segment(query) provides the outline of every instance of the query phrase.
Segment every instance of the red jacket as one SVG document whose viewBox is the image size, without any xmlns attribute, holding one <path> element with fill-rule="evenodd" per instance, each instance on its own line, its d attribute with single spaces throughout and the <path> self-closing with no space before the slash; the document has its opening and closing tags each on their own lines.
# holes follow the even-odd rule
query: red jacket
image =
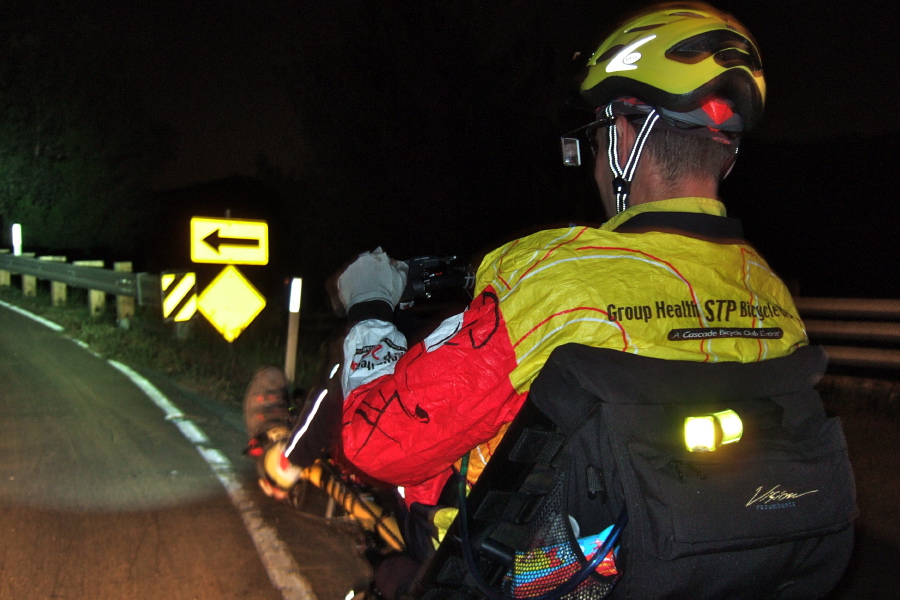
<svg viewBox="0 0 900 600">
<path fill-rule="evenodd" d="M 675 360 L 750 362 L 785 355 L 808 341 L 788 290 L 750 246 L 730 240 L 705 241 L 692 236 L 658 232 L 622 233 L 612 230 L 640 213 L 669 211 L 694 215 L 700 230 L 724 221 L 724 207 L 716 200 L 689 198 L 656 202 L 632 208 L 599 229 L 581 227 L 544 231 L 510 243 L 488 255 L 479 270 L 477 288 L 481 291 L 463 314 L 450 318 L 422 342 L 405 351 L 405 340 L 390 323 L 374 320 L 359 322 L 345 339 L 344 400 L 342 435 L 344 455 L 358 467 L 375 478 L 406 488 L 406 502 L 434 503 L 458 459 L 475 448 L 474 458 L 489 459 L 491 443 L 519 410 L 530 386 L 551 350 L 570 341 Z M 716 232 L 697 231 L 708 239 Z"/>
</svg>

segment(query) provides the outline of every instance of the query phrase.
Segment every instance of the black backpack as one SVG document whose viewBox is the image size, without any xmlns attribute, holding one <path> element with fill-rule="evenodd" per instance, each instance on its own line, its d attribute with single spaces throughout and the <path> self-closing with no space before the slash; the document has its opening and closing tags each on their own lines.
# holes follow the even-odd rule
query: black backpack
<svg viewBox="0 0 900 600">
<path fill-rule="evenodd" d="M 555 350 L 534 382 L 528 400 L 467 499 L 464 509 L 416 588 L 423 598 L 677 598 L 705 599 L 818 598 L 832 590 L 847 565 L 853 546 L 853 521 L 857 514 L 854 481 L 839 420 L 827 417 L 813 385 L 820 379 L 828 360 L 820 347 L 805 347 L 786 357 L 755 363 L 700 363 L 662 360 L 570 343 Z M 743 428 L 740 440 L 707 452 L 689 452 L 684 439 L 685 418 L 717 414 L 728 409 L 739 415 Z M 596 535 L 610 526 L 617 545 L 614 574 L 596 567 L 605 547 L 591 564 L 576 540 Z"/>
</svg>

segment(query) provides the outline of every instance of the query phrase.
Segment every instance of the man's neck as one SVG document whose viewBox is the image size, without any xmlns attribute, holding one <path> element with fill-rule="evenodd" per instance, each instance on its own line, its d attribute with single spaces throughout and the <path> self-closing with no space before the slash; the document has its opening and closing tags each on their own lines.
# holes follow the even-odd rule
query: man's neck
<svg viewBox="0 0 900 600">
<path fill-rule="evenodd" d="M 719 187 L 717 182 L 706 180 L 702 181 L 692 180 L 681 182 L 677 185 L 672 185 L 660 180 L 654 181 L 643 179 L 632 186 L 629 196 L 629 205 L 633 206 L 647 202 L 656 202 L 673 198 L 718 198 Z"/>
<path fill-rule="evenodd" d="M 680 181 L 676 185 L 668 182 L 654 172 L 648 172 L 645 177 L 636 178 L 632 185 L 629 197 L 629 204 L 632 206 L 644 203 L 664 200 L 672 198 L 691 197 L 718 198 L 718 181 L 706 178 L 702 179 L 692 178 Z"/>
</svg>

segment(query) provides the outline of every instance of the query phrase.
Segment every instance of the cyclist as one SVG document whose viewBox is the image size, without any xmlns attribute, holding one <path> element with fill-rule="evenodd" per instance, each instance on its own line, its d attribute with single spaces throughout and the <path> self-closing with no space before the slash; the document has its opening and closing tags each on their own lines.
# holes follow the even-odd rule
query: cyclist
<svg viewBox="0 0 900 600">
<path fill-rule="evenodd" d="M 672 360 L 752 362 L 785 356 L 809 341 L 787 288 L 743 235 L 739 222 L 726 216 L 725 206 L 718 198 L 719 183 L 733 167 L 742 134 L 760 121 L 766 92 L 759 50 L 750 32 L 734 18 L 705 4 L 688 3 L 654 6 L 618 25 L 590 58 L 581 93 L 595 111 L 594 119 L 564 141 L 566 161 L 577 164 L 581 155 L 573 140 L 587 140 L 595 151 L 594 176 L 608 221 L 599 228 L 575 227 L 542 231 L 506 244 L 488 254 L 477 271 L 476 296 L 464 312 L 448 319 L 423 341 L 411 347 L 393 324 L 393 313 L 405 284 L 405 267 L 380 250 L 360 255 L 341 275 L 337 284 L 351 327 L 344 341 L 342 449 L 346 459 L 373 477 L 405 489 L 405 502 L 434 505 L 460 457 L 470 454 L 469 478 L 474 480 L 523 403 L 532 382 L 554 347 L 573 342 Z M 303 420 L 274 447 L 267 472 L 271 489 L 288 488 L 297 474 L 291 462 L 303 464 L 302 453 L 292 454 L 308 425 Z M 255 393 L 273 387 L 260 381 Z"/>
</svg>

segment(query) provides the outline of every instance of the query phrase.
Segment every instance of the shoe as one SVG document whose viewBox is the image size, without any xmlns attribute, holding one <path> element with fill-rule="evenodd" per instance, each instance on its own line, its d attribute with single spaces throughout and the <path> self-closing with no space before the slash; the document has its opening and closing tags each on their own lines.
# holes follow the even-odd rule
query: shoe
<svg viewBox="0 0 900 600">
<path fill-rule="evenodd" d="M 292 423 L 289 400 L 289 383 L 283 371 L 276 367 L 264 367 L 257 371 L 250 383 L 244 397 L 243 408 L 248 435 L 252 440 L 264 435 L 273 428 L 284 428 L 291 429 Z"/>
</svg>

